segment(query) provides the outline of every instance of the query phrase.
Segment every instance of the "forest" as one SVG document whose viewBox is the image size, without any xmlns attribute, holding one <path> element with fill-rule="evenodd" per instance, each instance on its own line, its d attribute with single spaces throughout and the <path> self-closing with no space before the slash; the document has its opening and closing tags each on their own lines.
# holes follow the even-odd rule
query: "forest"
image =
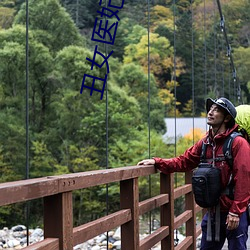
<svg viewBox="0 0 250 250">
<path fill-rule="evenodd" d="M 171 145 L 161 139 L 166 130 L 164 117 L 205 117 L 205 98 L 225 96 L 237 104 L 250 102 L 250 2 L 246 0 L 220 0 L 231 50 L 229 51 L 221 27 L 221 21 L 216 0 L 147 0 L 104 1 L 82 0 L 1 0 L 0 6 L 0 183 L 31 178 L 134 165 L 142 159 L 154 156 L 169 158 L 181 153 L 202 135 L 197 130 L 193 139 L 192 132 L 182 138 L 177 138 L 177 145 Z M 74 217 L 76 225 L 98 217 L 106 212 L 107 186 L 85 190 L 74 192 Z M 118 22 L 114 44 L 93 41 L 92 36 L 96 19 L 105 18 L 112 24 Z M 15 225 L 25 220 L 25 204 L 0 207 L 0 227 Z M 84 74 L 93 75 L 102 79 L 107 74 L 108 78 L 102 100 L 100 93 L 86 88 L 80 93 Z M 42 201 L 35 201 L 30 204 L 30 224 L 42 226 Z M 108 186 L 109 204 L 109 211 L 115 211 L 119 205 L 118 184 Z M 148 179 L 144 178 L 140 180 L 140 200 L 148 196 Z M 110 56 L 102 68 L 91 63 L 97 44 L 99 53 L 95 59 L 96 64 L 103 65 L 104 59 L 100 54 Z M 233 76 L 232 67 L 228 58 L 228 52 L 232 53 L 237 74 Z M 156 176 L 152 181 L 152 193 L 157 192 L 159 184 Z M 124 2 L 123 7 L 119 9 L 109 7 L 112 11 L 101 12 L 112 2 L 112 6 L 120 6 Z M 181 182 L 181 178 L 176 178 L 176 185 Z M 89 78 L 86 83 L 92 86 Z M 27 126 L 29 136 L 27 141 Z"/>
</svg>

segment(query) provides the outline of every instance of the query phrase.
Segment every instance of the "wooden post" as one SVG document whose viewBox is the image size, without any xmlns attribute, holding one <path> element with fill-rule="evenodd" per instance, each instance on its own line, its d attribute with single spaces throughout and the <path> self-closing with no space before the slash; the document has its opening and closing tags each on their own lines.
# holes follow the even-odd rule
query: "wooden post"
<svg viewBox="0 0 250 250">
<path fill-rule="evenodd" d="M 160 175 L 160 193 L 163 194 L 169 194 L 169 203 L 165 204 L 162 206 L 160 211 L 161 215 L 161 226 L 168 226 L 169 228 L 169 234 L 166 238 L 161 241 L 161 249 L 164 250 L 173 250 L 174 248 L 174 181 L 173 174 L 166 175 L 162 173 Z"/>
<path fill-rule="evenodd" d="M 121 249 L 138 250 L 139 250 L 139 197 L 138 178 L 134 178 L 134 179 L 125 180 L 120 182 L 120 203 L 121 209 L 131 209 L 131 212 L 132 220 L 126 223 L 121 226 Z"/>
<path fill-rule="evenodd" d="M 193 241 L 192 245 L 187 249 L 190 250 L 196 250 L 196 213 L 195 208 L 196 204 L 194 199 L 193 192 L 192 192 L 185 195 L 185 210 L 192 210 L 192 216 L 186 223 L 186 236 L 191 236 L 193 237 Z M 185 183 L 187 184 L 191 184 L 191 182 L 192 172 L 186 172 L 185 175 Z"/>
<path fill-rule="evenodd" d="M 57 195 L 49 196 L 44 198 L 44 238 L 59 238 L 59 242 L 60 250 L 73 250 L 73 222 L 72 199 L 72 192 L 64 192 L 66 193 L 55 194 Z"/>
</svg>

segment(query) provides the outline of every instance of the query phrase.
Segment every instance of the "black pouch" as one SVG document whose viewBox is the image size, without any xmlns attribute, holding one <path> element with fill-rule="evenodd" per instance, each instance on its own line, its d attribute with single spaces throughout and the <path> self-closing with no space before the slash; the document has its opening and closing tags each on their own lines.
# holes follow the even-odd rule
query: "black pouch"
<svg viewBox="0 0 250 250">
<path fill-rule="evenodd" d="M 221 193 L 221 170 L 217 168 L 212 166 L 212 164 L 208 163 L 200 163 L 198 167 L 194 172 L 192 178 L 192 183 L 193 191 L 196 203 L 200 206 L 205 208 L 212 207 L 216 206 L 219 202 L 219 200 Z"/>
</svg>

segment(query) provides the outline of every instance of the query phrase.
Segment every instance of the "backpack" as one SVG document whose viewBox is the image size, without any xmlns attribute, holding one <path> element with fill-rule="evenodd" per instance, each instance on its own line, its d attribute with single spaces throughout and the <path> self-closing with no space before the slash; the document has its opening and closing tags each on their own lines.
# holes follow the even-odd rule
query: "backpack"
<svg viewBox="0 0 250 250">
<path fill-rule="evenodd" d="M 237 113 L 235 120 L 236 122 L 239 126 L 239 130 L 243 135 L 243 136 L 250 144 L 250 139 L 249 141 L 250 135 L 250 105 L 240 105 L 236 107 L 235 106 Z"/>
<path fill-rule="evenodd" d="M 201 161 L 197 169 L 193 173 L 192 179 L 192 183 L 193 191 L 196 203 L 201 207 L 206 208 L 215 207 L 219 203 L 219 199 L 223 191 L 221 187 L 221 171 L 218 167 L 214 167 L 212 163 L 207 163 L 205 156 L 206 154 L 207 144 L 203 143 L 201 157 Z M 232 132 L 226 139 L 223 146 L 223 151 L 224 157 L 217 157 L 214 161 L 221 161 L 226 160 L 231 170 L 233 166 L 233 159 L 231 151 L 232 151 L 232 143 L 234 139 L 238 136 L 242 136 L 242 134 L 237 132 Z M 230 182 L 227 187 L 227 195 L 233 200 L 233 189 L 232 182 Z"/>
</svg>

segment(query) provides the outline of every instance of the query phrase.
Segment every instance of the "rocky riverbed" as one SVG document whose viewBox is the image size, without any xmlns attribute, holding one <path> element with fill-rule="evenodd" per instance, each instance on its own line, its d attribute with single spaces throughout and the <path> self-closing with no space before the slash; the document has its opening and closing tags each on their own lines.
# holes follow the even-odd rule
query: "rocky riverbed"
<svg viewBox="0 0 250 250">
<path fill-rule="evenodd" d="M 118 228 L 114 231 L 109 231 L 107 237 L 107 234 L 102 234 L 82 244 L 80 244 L 74 247 L 74 250 L 101 250 L 108 249 L 117 250 L 121 249 L 121 237 L 120 228 Z M 0 230 L 0 249 L 6 249 L 10 250 L 21 249 L 27 246 L 27 228 L 23 225 L 18 225 L 9 229 L 6 227 Z M 30 245 L 34 243 L 38 242 L 44 239 L 43 229 L 39 228 L 34 229 L 29 229 L 29 243 Z M 161 250 L 160 243 L 151 249 L 154 250 Z M 148 235 L 147 234 L 142 234 L 144 235 L 140 235 L 140 240 Z M 184 237 L 181 235 L 179 235 L 180 242 Z"/>
</svg>

